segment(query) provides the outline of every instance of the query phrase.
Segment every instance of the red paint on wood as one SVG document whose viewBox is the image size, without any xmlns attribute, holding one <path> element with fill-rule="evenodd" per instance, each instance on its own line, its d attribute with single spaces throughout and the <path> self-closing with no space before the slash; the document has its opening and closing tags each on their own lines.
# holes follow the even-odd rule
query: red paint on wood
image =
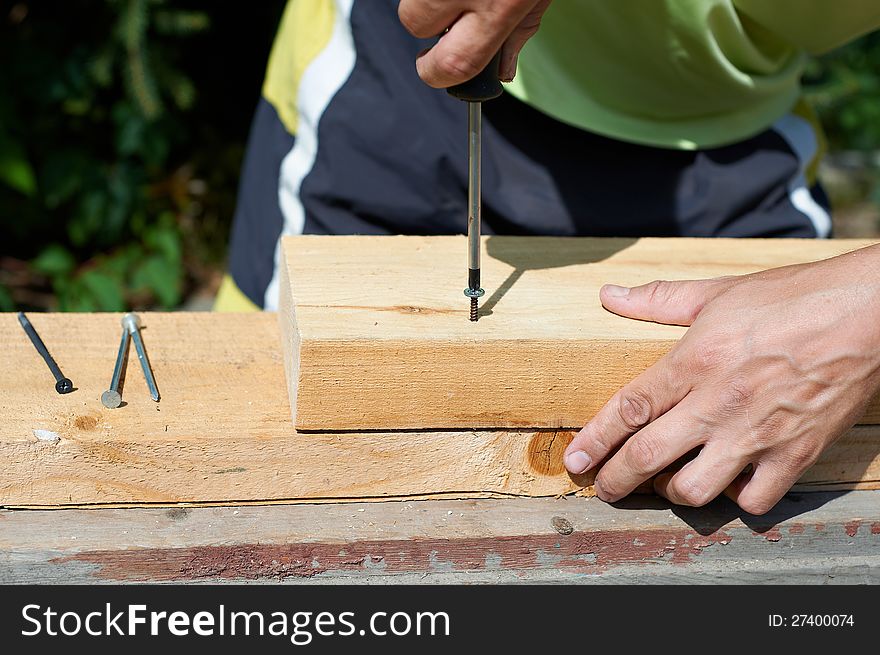
<svg viewBox="0 0 880 655">
<path fill-rule="evenodd" d="M 789 527 L 788 531 L 790 535 L 798 535 L 803 534 L 805 530 L 805 526 L 801 523 L 795 523 Z"/>
<path fill-rule="evenodd" d="M 120 581 L 167 581 L 213 579 L 281 579 L 295 577 L 309 577 L 328 572 L 365 572 L 376 568 L 384 573 L 439 572 L 446 570 L 517 570 L 551 568 L 578 573 L 597 574 L 615 566 L 627 564 L 654 564 L 663 559 L 677 565 L 687 563 L 710 545 L 729 542 L 732 537 L 721 531 L 705 537 L 688 529 L 578 532 L 565 536 L 559 534 L 451 539 L 440 538 L 342 543 L 300 543 L 277 545 L 235 545 L 86 552 L 54 559 L 53 563 L 79 562 L 97 565 L 97 578 Z"/>
<path fill-rule="evenodd" d="M 872 535 L 880 534 L 880 522 L 872 522 L 870 529 Z"/>
<path fill-rule="evenodd" d="M 859 519 L 854 519 L 844 525 L 845 533 L 850 537 L 855 537 L 863 521 Z"/>
<path fill-rule="evenodd" d="M 777 525 L 762 532 L 754 532 L 755 535 L 759 535 L 764 537 L 767 541 L 772 542 L 779 542 L 782 538 L 780 530 Z"/>
</svg>

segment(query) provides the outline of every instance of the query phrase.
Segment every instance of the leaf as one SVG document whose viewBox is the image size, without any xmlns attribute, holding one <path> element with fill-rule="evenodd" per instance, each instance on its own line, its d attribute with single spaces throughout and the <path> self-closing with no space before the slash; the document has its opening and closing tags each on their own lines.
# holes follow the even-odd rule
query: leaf
<svg viewBox="0 0 880 655">
<path fill-rule="evenodd" d="M 85 272 L 80 276 L 81 283 L 90 294 L 96 309 L 100 311 L 123 311 L 125 307 L 122 285 L 120 281 L 112 276 L 98 270 L 93 269 Z"/>
<path fill-rule="evenodd" d="M 100 244 L 106 244 L 118 238 L 117 234 L 109 233 L 101 230 L 108 210 L 109 200 L 107 190 L 91 189 L 80 194 L 75 211 L 68 220 L 67 229 L 71 242 L 78 247 L 84 247 L 94 241 Z"/>
<path fill-rule="evenodd" d="M 204 11 L 168 10 L 158 10 L 154 17 L 154 24 L 158 33 L 165 35 L 185 36 L 194 33 L 206 31 L 210 26 L 210 18 Z"/>
<path fill-rule="evenodd" d="M 10 293 L 6 286 L 0 283 L 0 311 L 7 312 L 15 311 L 16 306 Z"/>
<path fill-rule="evenodd" d="M 169 212 L 164 212 L 159 219 L 159 224 L 150 228 L 144 235 L 144 241 L 150 248 L 155 250 L 162 254 L 167 261 L 176 263 L 180 261 L 182 257 L 182 246 L 179 234 L 174 224 L 174 216 Z"/>
<path fill-rule="evenodd" d="M 15 141 L 0 126 L 0 181 L 28 197 L 34 197 L 37 188 L 35 174 L 21 145 Z"/>
<path fill-rule="evenodd" d="M 116 125 L 116 148 L 118 153 L 123 156 L 137 155 L 145 146 L 145 137 L 146 123 L 143 117 L 132 109 L 131 105 L 127 103 L 117 103 L 113 110 L 113 118 Z"/>
<path fill-rule="evenodd" d="M 179 264 L 175 265 L 160 255 L 153 255 L 141 263 L 132 276 L 132 286 L 136 289 L 147 289 L 152 292 L 167 310 L 179 304 L 181 296 L 180 290 L 181 286 L 182 270 Z"/>
<path fill-rule="evenodd" d="M 38 256 L 31 261 L 31 267 L 38 272 L 53 277 L 68 275 L 73 272 L 76 267 L 76 260 L 72 254 L 60 244 L 51 244 L 42 250 Z"/>
<path fill-rule="evenodd" d="M 84 152 L 69 149 L 65 149 L 49 154 L 41 170 L 41 186 L 45 206 L 50 209 L 55 209 L 78 193 L 83 186 L 86 173 L 94 168 L 92 163 Z"/>
</svg>

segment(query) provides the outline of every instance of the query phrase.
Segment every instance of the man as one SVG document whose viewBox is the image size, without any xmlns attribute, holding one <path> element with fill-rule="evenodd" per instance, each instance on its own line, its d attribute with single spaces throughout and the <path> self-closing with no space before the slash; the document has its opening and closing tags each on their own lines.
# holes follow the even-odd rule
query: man
<svg viewBox="0 0 880 655">
<path fill-rule="evenodd" d="M 278 240 L 281 233 L 461 233 L 466 213 L 464 106 L 440 90 L 473 77 L 501 49 L 501 79 L 513 80 L 503 98 L 484 105 L 484 231 L 510 234 L 828 237 L 831 228 L 826 200 L 814 178 L 822 140 L 810 111 L 800 100 L 799 78 L 807 52 L 823 52 L 880 26 L 880 4 L 873 0 L 618 0 L 401 0 L 290 0 L 273 51 L 244 169 L 227 279 L 217 307 L 276 307 Z M 655 490 L 674 503 L 699 506 L 724 492 L 751 514 L 766 513 L 828 445 L 851 426 L 880 387 L 880 248 L 873 247 L 826 261 L 740 277 L 673 283 L 660 281 L 631 290 L 607 284 L 599 296 L 607 310 L 636 319 L 692 326 L 670 354 L 614 395 L 568 446 L 564 465 L 575 475 L 597 467 L 596 490 L 601 499 L 614 502 L 654 475 Z M 676 472 L 662 473 L 671 463 L 698 453 Z"/>
</svg>

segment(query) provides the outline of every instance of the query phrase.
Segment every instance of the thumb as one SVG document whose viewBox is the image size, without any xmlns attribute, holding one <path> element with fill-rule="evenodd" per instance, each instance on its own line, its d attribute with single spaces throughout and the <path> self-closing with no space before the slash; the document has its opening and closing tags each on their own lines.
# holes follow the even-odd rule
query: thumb
<svg viewBox="0 0 880 655">
<path fill-rule="evenodd" d="M 631 288 L 608 284 L 603 286 L 600 291 L 600 300 L 606 309 L 616 314 L 630 318 L 666 324 L 687 326 L 691 325 L 705 305 L 723 293 L 735 283 L 735 277 L 726 277 L 708 280 L 670 281 L 657 281 Z"/>
</svg>

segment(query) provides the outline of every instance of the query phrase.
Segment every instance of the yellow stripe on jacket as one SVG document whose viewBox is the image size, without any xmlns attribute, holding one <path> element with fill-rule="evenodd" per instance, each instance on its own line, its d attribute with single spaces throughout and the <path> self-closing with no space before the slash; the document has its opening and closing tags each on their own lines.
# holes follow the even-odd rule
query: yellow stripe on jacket
<svg viewBox="0 0 880 655">
<path fill-rule="evenodd" d="M 288 0 L 270 56 L 262 92 L 265 99 L 272 104 L 288 132 L 295 135 L 298 123 L 297 97 L 301 79 L 306 69 L 327 45 L 332 35 L 336 9 L 332 0 Z"/>
</svg>

